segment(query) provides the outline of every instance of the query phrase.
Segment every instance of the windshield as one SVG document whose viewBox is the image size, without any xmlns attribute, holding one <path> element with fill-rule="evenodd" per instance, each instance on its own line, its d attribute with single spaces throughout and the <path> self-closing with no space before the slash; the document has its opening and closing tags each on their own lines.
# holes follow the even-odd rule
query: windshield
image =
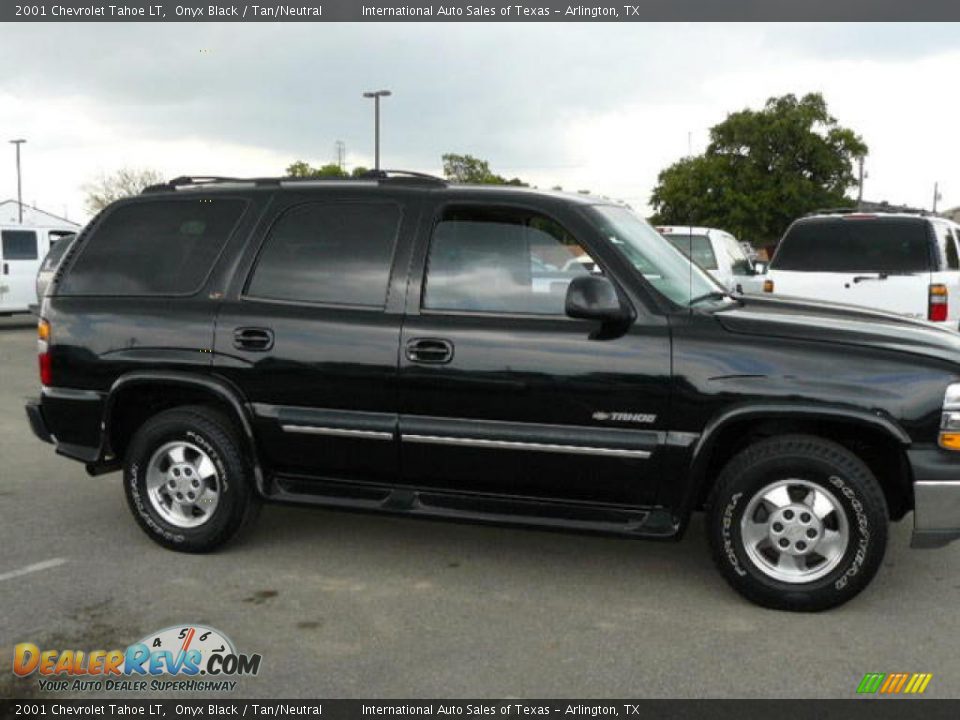
<svg viewBox="0 0 960 720">
<path fill-rule="evenodd" d="M 670 242 L 675 247 L 687 257 L 691 257 L 701 267 L 708 270 L 714 270 L 718 267 L 716 258 L 709 238 L 704 235 L 695 235 L 680 233 L 672 233 L 665 236 Z"/>
<path fill-rule="evenodd" d="M 797 222 L 787 231 L 769 267 L 777 270 L 809 272 L 872 273 L 898 274 L 931 271 L 931 241 L 928 234 L 926 222 L 920 219 L 900 218 L 834 219 Z"/>
<path fill-rule="evenodd" d="M 591 207 L 600 220 L 602 232 L 606 235 L 616 249 L 650 282 L 653 287 L 675 303 L 686 307 L 692 299 L 711 297 L 714 293 L 723 294 L 722 288 L 704 271 L 691 262 L 669 242 L 644 220 L 626 208 L 614 206 L 599 205 Z"/>
</svg>

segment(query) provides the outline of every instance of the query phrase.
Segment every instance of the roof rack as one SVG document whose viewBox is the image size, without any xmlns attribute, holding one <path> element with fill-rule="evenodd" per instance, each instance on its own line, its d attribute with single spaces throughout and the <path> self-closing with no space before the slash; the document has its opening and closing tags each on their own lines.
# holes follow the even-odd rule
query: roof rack
<svg viewBox="0 0 960 720">
<path fill-rule="evenodd" d="M 357 177 L 275 177 L 245 178 L 214 176 L 179 176 L 167 182 L 151 185 L 143 189 L 142 193 L 164 192 L 185 188 L 192 188 L 224 184 L 251 185 L 255 187 L 280 186 L 284 184 L 311 183 L 348 183 L 378 181 L 388 181 L 402 183 L 440 185 L 448 185 L 447 181 L 440 177 L 413 171 L 386 169 L 388 170 L 370 170 Z"/>
<path fill-rule="evenodd" d="M 827 208 L 817 209 L 811 212 L 807 213 L 806 217 L 828 214 L 863 214 L 886 213 L 915 214 L 921 216 L 929 216 L 933 214 L 928 211 L 923 209 L 904 206 L 897 206 L 886 203 L 871 203 L 862 207 Z"/>
</svg>

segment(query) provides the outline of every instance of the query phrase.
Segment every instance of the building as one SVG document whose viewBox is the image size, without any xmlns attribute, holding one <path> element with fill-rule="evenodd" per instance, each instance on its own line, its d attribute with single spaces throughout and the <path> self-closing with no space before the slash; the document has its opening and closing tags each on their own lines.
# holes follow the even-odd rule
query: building
<svg viewBox="0 0 960 720">
<path fill-rule="evenodd" d="M 960 223 L 960 206 L 947 210 L 942 212 L 943 215 L 954 222 Z"/>
<path fill-rule="evenodd" d="M 80 229 L 80 225 L 67 219 L 24 203 L 23 208 L 23 222 L 24 226 L 41 227 L 47 227 L 51 226 Z M 11 199 L 0 202 L 0 225 L 18 225 L 18 204 L 16 200 Z"/>
</svg>

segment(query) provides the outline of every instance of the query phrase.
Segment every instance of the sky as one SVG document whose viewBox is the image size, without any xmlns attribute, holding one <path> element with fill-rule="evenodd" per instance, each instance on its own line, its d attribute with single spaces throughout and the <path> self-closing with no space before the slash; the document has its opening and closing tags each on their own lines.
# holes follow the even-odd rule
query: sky
<svg viewBox="0 0 960 720">
<path fill-rule="evenodd" d="M 386 88 L 394 94 L 382 101 L 381 166 L 439 173 L 444 152 L 468 153 L 489 161 L 494 172 L 546 188 L 585 189 L 624 201 L 645 212 L 659 171 L 689 153 L 703 152 L 710 127 L 737 110 L 761 107 L 768 96 L 822 92 L 838 122 L 860 134 L 869 146 L 865 198 L 929 208 L 939 181 L 942 209 L 960 205 L 960 24 L 857 24 L 447 23 L 67 24 L 0 24 L 0 139 L 23 138 L 23 201 L 75 220 L 86 220 L 83 185 L 123 167 L 156 169 L 164 175 L 276 176 L 298 158 L 316 165 L 336 160 L 335 142 L 345 143 L 347 167 L 373 165 L 373 107 L 361 92 Z M 13 145 L 0 144 L 0 199 L 17 196 Z"/>
</svg>

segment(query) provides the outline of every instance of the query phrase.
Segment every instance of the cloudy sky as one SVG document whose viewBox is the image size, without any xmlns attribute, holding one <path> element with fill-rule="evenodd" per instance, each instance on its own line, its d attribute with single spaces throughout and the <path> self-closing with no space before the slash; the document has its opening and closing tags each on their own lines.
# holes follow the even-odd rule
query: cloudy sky
<svg viewBox="0 0 960 720">
<path fill-rule="evenodd" d="M 24 201 L 75 219 L 85 219 L 82 185 L 98 175 L 121 167 L 154 168 L 171 177 L 184 174 L 277 175 L 296 158 L 319 164 L 334 160 L 336 140 L 345 142 L 348 166 L 372 164 L 372 107 L 361 91 L 388 87 L 395 94 L 383 103 L 382 165 L 438 173 L 444 152 L 469 153 L 489 160 L 494 170 L 544 187 L 587 188 L 645 209 L 659 170 L 692 150 L 699 153 L 706 145 L 708 128 L 736 109 L 760 106 L 769 95 L 823 91 L 834 116 L 863 136 L 869 147 L 867 198 L 930 207 L 935 180 L 941 182 L 941 208 L 960 204 L 960 26 L 948 24 L 731 25 L 597 24 L 126 24 L 0 24 L 0 140 L 24 136 Z M 13 146 L 6 145 L 0 158 L 0 199 L 16 195 Z"/>
</svg>

